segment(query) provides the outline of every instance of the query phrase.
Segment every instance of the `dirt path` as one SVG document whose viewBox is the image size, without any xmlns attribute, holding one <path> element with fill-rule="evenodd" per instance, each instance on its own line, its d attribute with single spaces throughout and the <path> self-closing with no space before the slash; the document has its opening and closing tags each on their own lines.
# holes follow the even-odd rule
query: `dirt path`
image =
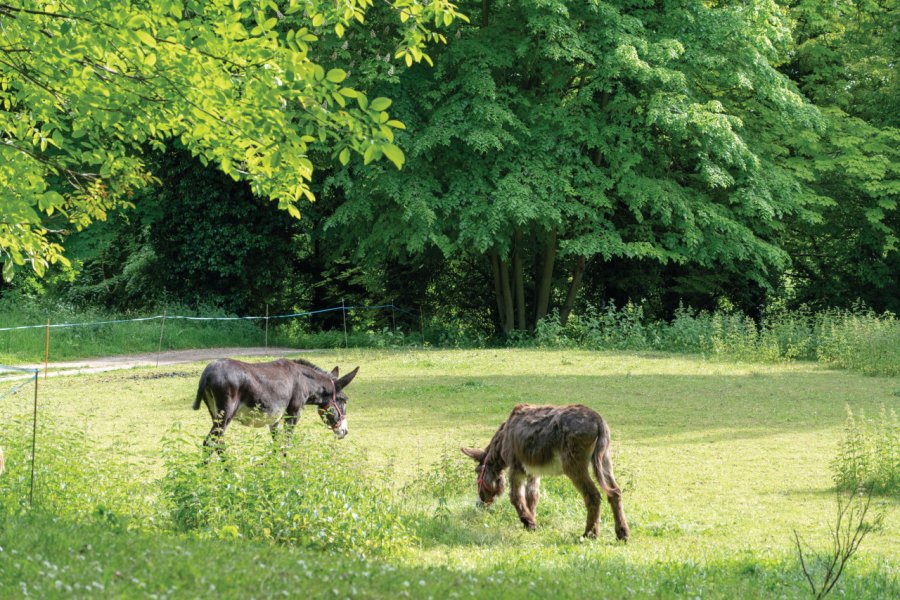
<svg viewBox="0 0 900 600">
<path fill-rule="evenodd" d="M 270 357 L 274 358 L 298 354 L 311 351 L 307 350 L 277 347 L 252 347 L 246 348 L 233 347 L 229 348 L 217 348 L 167 351 L 159 353 L 147 353 L 93 358 L 76 361 L 60 362 L 50 362 L 49 367 L 49 377 L 127 369 L 138 367 L 172 365 L 211 360 L 226 357 L 234 358 L 245 357 Z M 0 369 L 0 381 L 19 379 L 24 376 L 16 373 L 4 373 Z M 40 369 L 43 377 L 44 364 L 18 365 L 22 368 Z"/>
</svg>

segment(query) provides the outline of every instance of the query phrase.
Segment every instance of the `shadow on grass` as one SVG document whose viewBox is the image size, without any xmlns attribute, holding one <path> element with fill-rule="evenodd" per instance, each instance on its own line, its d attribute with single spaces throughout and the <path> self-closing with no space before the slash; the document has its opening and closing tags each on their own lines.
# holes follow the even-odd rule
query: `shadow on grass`
<svg viewBox="0 0 900 600">
<path fill-rule="evenodd" d="M 99 523 L 75 523 L 36 513 L 12 517 L 0 517 L 0 597 L 20 597 L 26 595 L 44 598 L 96 597 L 288 597 L 442 598 L 465 597 L 488 598 L 540 598 L 709 597 L 714 598 L 759 597 L 805 598 L 809 593 L 792 557 L 744 556 L 718 560 L 674 561 L 647 560 L 623 547 L 595 543 L 573 544 L 552 555 L 542 548 L 529 545 L 473 554 L 473 560 L 441 565 L 426 564 L 413 552 L 405 556 L 364 559 L 240 540 L 199 539 L 191 537 L 111 529 Z M 897 598 L 900 588 L 888 565 L 866 564 L 846 571 L 837 591 L 848 598 Z"/>
<path fill-rule="evenodd" d="M 841 426 L 845 421 L 847 403 L 870 412 L 891 398 L 896 379 L 864 377 L 836 370 L 750 375 L 677 375 L 663 374 L 641 375 L 574 375 L 494 376 L 479 378 L 468 376 L 426 376 L 410 380 L 399 378 L 372 382 L 353 397 L 355 407 L 372 426 L 413 426 L 426 430 L 468 425 L 484 428 L 487 438 L 518 403 L 549 404 L 581 403 L 594 408 L 610 423 L 613 430 L 626 432 L 633 439 L 672 442 L 712 442 L 742 438 L 753 439 L 787 432 L 819 430 Z"/>
</svg>

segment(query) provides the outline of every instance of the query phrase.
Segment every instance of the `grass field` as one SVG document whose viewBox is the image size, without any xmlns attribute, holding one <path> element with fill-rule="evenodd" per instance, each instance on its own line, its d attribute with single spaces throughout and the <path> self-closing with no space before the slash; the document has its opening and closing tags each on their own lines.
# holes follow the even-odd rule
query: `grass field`
<svg viewBox="0 0 900 600">
<path fill-rule="evenodd" d="M 292 452 L 304 453 L 310 444 L 327 446 L 335 452 L 365 452 L 368 476 L 391 490 L 414 539 L 405 551 L 364 557 L 259 541 L 167 532 L 160 522 L 160 481 L 165 475 L 162 442 L 175 423 L 198 442 L 209 428 L 209 414 L 189 410 L 202 365 L 40 380 L 41 422 L 62 423 L 85 433 L 89 459 L 121 479 L 96 479 L 79 498 L 103 498 L 103 485 L 127 485 L 134 514 L 111 517 L 104 509 L 85 505 L 85 518 L 23 510 L 0 517 L 0 597 L 126 596 L 188 597 L 220 594 L 226 597 L 305 595 L 312 597 L 720 597 L 808 597 L 793 548 L 794 528 L 817 550 L 826 550 L 835 504 L 830 463 L 838 451 L 847 407 L 873 415 L 883 406 L 900 409 L 900 379 L 827 370 L 810 363 L 772 365 L 715 363 L 677 355 L 522 350 L 392 351 L 347 350 L 310 355 L 322 367 L 362 365 L 360 375 L 348 389 L 350 434 L 338 443 L 310 410 L 302 418 L 302 442 Z M 585 508 L 567 479 L 545 479 L 536 533 L 524 532 L 506 498 L 487 511 L 474 508 L 475 476 L 458 446 L 484 444 L 517 402 L 560 404 L 579 402 L 595 408 L 611 424 L 617 472 L 633 534 L 627 546 L 615 541 L 608 507 L 604 506 L 602 536 L 596 541 L 581 541 Z M 884 526 L 868 536 L 838 585 L 838 592 L 854 599 L 899 597 L 900 501 L 882 495 L 876 508 L 885 514 Z M 7 448 L 8 480 L 25 472 L 10 439 L 28 429 L 29 390 L 0 401 L 0 440 Z M 267 431 L 234 427 L 227 432 L 232 452 L 271 444 Z M 46 482 L 38 490 L 39 503 L 74 492 Z M 24 487 L 0 483 L 0 493 L 21 493 Z"/>
</svg>

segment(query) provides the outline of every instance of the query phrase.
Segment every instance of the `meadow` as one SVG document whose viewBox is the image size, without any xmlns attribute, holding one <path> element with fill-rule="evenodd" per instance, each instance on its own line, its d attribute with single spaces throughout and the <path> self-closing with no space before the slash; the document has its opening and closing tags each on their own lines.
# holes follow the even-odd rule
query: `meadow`
<svg viewBox="0 0 900 600">
<path fill-rule="evenodd" d="M 228 459 L 203 466 L 200 444 L 210 425 L 207 412 L 190 410 L 202 364 L 41 380 L 36 507 L 27 509 L 31 387 L 0 401 L 0 444 L 6 449 L 8 470 L 0 479 L 0 597 L 147 596 L 166 598 L 220 595 L 224 597 L 527 597 L 767 597 L 806 598 L 810 593 L 798 563 L 792 531 L 797 530 L 815 551 L 827 551 L 835 509 L 833 462 L 840 451 L 849 407 L 858 416 L 900 409 L 900 379 L 828 369 L 815 363 L 712 362 L 696 356 L 661 353 L 562 349 L 362 350 L 327 350 L 303 356 L 326 368 L 362 366 L 360 375 L 348 389 L 349 436 L 338 442 L 311 410 L 304 412 L 295 442 L 285 458 L 273 450 L 269 431 L 233 426 L 228 432 Z M 626 545 L 615 540 L 608 506 L 604 505 L 602 534 L 596 541 L 580 539 L 585 511 L 580 498 L 565 478 L 545 479 L 536 532 L 525 532 L 505 497 L 488 510 L 476 509 L 474 465 L 457 450 L 461 445 L 483 446 L 516 403 L 584 403 L 601 413 L 612 427 L 614 459 L 633 536 Z M 835 594 L 853 598 L 899 597 L 900 498 L 889 492 L 876 496 L 872 510 L 884 514 L 883 525 L 868 535 L 839 582 Z"/>
</svg>

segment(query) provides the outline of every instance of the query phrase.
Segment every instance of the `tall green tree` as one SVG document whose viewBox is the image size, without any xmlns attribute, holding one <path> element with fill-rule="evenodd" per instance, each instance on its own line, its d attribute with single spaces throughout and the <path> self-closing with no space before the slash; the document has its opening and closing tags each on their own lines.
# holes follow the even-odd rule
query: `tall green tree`
<svg viewBox="0 0 900 600">
<path fill-rule="evenodd" d="M 82 228 L 128 202 L 131 193 L 150 179 L 141 152 L 176 138 L 191 152 L 235 178 L 248 179 L 255 194 L 277 200 L 279 207 L 299 216 L 298 201 L 314 197 L 309 186 L 314 166 L 308 155 L 318 147 L 346 163 L 355 152 L 369 162 L 385 156 L 400 167 L 404 155 L 393 142 L 394 130 L 401 125 L 387 114 L 387 99 L 369 99 L 366 94 L 345 84 L 346 70 L 315 53 L 321 38 L 342 37 L 358 22 L 363 24 L 373 0 L 350 0 L 342 2 L 284 0 L 192 0 L 130 1 L 64 0 L 31 2 L 0 1 L 0 258 L 6 278 L 27 261 L 40 275 L 49 263 L 64 260 L 57 233 L 71 227 Z M 391 55 L 407 65 L 429 60 L 424 45 L 442 38 L 435 30 L 459 17 L 454 5 L 443 0 L 388 0 L 400 33 Z"/>
<path fill-rule="evenodd" d="M 819 308 L 830 306 L 846 307 L 859 300 L 878 310 L 900 311 L 900 211 L 900 103 L 900 77 L 896 69 L 897 49 L 900 45 L 900 4 L 895 0 L 841 0 L 827 3 L 802 0 L 789 3 L 794 35 L 789 60 L 781 69 L 799 83 L 801 90 L 821 108 L 824 127 L 821 135 L 806 138 L 793 160 L 803 163 L 802 172 L 809 185 L 824 201 L 821 219 L 799 225 L 784 241 L 793 259 L 788 278 L 794 301 Z"/>
<path fill-rule="evenodd" d="M 335 194 L 344 198 L 331 223 L 365 232 L 355 251 L 360 258 L 384 257 L 397 252 L 417 253 L 436 246 L 447 256 L 480 255 L 493 283 L 494 311 L 501 330 L 527 329 L 548 313 L 556 297 L 564 319 L 572 307 L 589 263 L 604 277 L 616 277 L 604 267 L 624 259 L 701 267 L 709 273 L 739 274 L 763 287 L 774 283 L 790 259 L 779 243 L 790 220 L 814 218 L 819 197 L 805 185 L 800 169 L 788 161 L 799 131 L 814 134 L 820 125 L 817 111 L 804 100 L 790 79 L 774 68 L 785 58 L 789 40 L 785 11 L 773 2 L 574 2 L 563 0 L 529 0 L 462 4 L 462 9 L 481 18 L 470 26 L 458 25 L 449 46 L 435 55 L 435 70 L 414 69 L 403 76 L 394 107 L 409 129 L 398 137 L 407 152 L 407 166 L 400 172 L 355 170 L 334 177 Z"/>
</svg>

